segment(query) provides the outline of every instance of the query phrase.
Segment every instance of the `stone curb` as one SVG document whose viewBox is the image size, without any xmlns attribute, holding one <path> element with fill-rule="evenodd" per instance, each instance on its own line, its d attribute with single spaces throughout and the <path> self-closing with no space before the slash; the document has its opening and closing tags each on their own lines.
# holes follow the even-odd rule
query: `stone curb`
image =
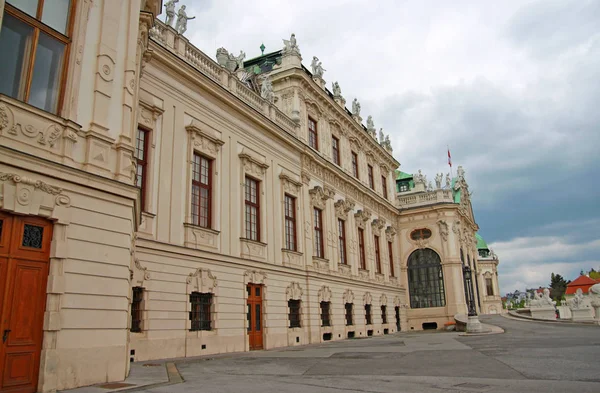
<svg viewBox="0 0 600 393">
<path fill-rule="evenodd" d="M 118 389 L 110 390 L 110 392 L 133 392 L 140 391 L 152 388 L 172 385 L 181 383 L 185 382 L 185 381 L 179 372 L 174 362 L 166 362 L 165 365 L 169 381 L 163 382 L 152 383 L 144 385 L 127 388 Z"/>
</svg>

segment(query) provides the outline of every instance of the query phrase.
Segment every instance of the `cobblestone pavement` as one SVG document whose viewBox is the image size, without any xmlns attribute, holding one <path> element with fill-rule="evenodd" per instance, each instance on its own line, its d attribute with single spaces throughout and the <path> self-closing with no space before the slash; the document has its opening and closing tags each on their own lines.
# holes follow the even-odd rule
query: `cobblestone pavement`
<svg viewBox="0 0 600 393">
<path fill-rule="evenodd" d="M 176 362 L 179 372 L 184 379 L 183 383 L 139 389 L 154 393 L 203 392 L 235 393 L 294 392 L 446 392 L 555 392 L 600 393 L 600 326 L 562 325 L 512 320 L 499 316 L 481 318 L 483 322 L 503 327 L 506 333 L 473 337 L 461 336 L 457 333 L 427 332 L 401 332 L 393 335 L 340 341 L 302 347 L 216 356 Z"/>
</svg>

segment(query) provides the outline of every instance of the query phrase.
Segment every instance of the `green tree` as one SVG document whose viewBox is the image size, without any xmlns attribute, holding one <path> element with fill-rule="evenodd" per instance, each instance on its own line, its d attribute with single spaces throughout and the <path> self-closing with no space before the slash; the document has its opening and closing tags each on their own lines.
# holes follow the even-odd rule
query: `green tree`
<svg viewBox="0 0 600 393">
<path fill-rule="evenodd" d="M 589 272 L 588 274 L 590 278 L 597 280 L 599 280 L 600 278 L 600 272 L 599 272 L 592 268 Z"/>
<path fill-rule="evenodd" d="M 557 300 L 561 300 L 566 290 L 567 284 L 571 281 L 567 281 L 559 274 L 551 273 L 551 281 L 549 286 L 550 290 L 550 295 L 553 299 Z"/>
</svg>

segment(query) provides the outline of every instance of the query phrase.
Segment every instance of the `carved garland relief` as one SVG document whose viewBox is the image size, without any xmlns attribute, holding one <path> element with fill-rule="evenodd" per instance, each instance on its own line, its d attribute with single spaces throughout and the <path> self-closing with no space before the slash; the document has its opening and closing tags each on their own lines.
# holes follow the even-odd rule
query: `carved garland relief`
<svg viewBox="0 0 600 393">
<path fill-rule="evenodd" d="M 286 297 L 287 299 L 296 300 L 301 300 L 302 294 L 303 296 L 303 291 L 299 283 L 295 282 L 293 282 L 287 287 L 286 292 Z"/>
</svg>

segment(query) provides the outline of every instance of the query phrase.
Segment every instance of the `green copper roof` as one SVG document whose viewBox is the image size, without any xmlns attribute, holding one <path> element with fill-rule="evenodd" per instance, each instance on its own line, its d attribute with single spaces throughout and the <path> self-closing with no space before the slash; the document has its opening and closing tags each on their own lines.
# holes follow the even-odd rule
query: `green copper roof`
<svg viewBox="0 0 600 393">
<path fill-rule="evenodd" d="M 396 180 L 412 179 L 413 177 L 413 175 L 397 170 L 396 173 Z"/>
<path fill-rule="evenodd" d="M 478 250 L 483 249 L 489 249 L 488 245 L 487 244 L 481 236 L 477 233 L 476 232 L 475 236 L 477 240 L 477 248 Z"/>
</svg>

